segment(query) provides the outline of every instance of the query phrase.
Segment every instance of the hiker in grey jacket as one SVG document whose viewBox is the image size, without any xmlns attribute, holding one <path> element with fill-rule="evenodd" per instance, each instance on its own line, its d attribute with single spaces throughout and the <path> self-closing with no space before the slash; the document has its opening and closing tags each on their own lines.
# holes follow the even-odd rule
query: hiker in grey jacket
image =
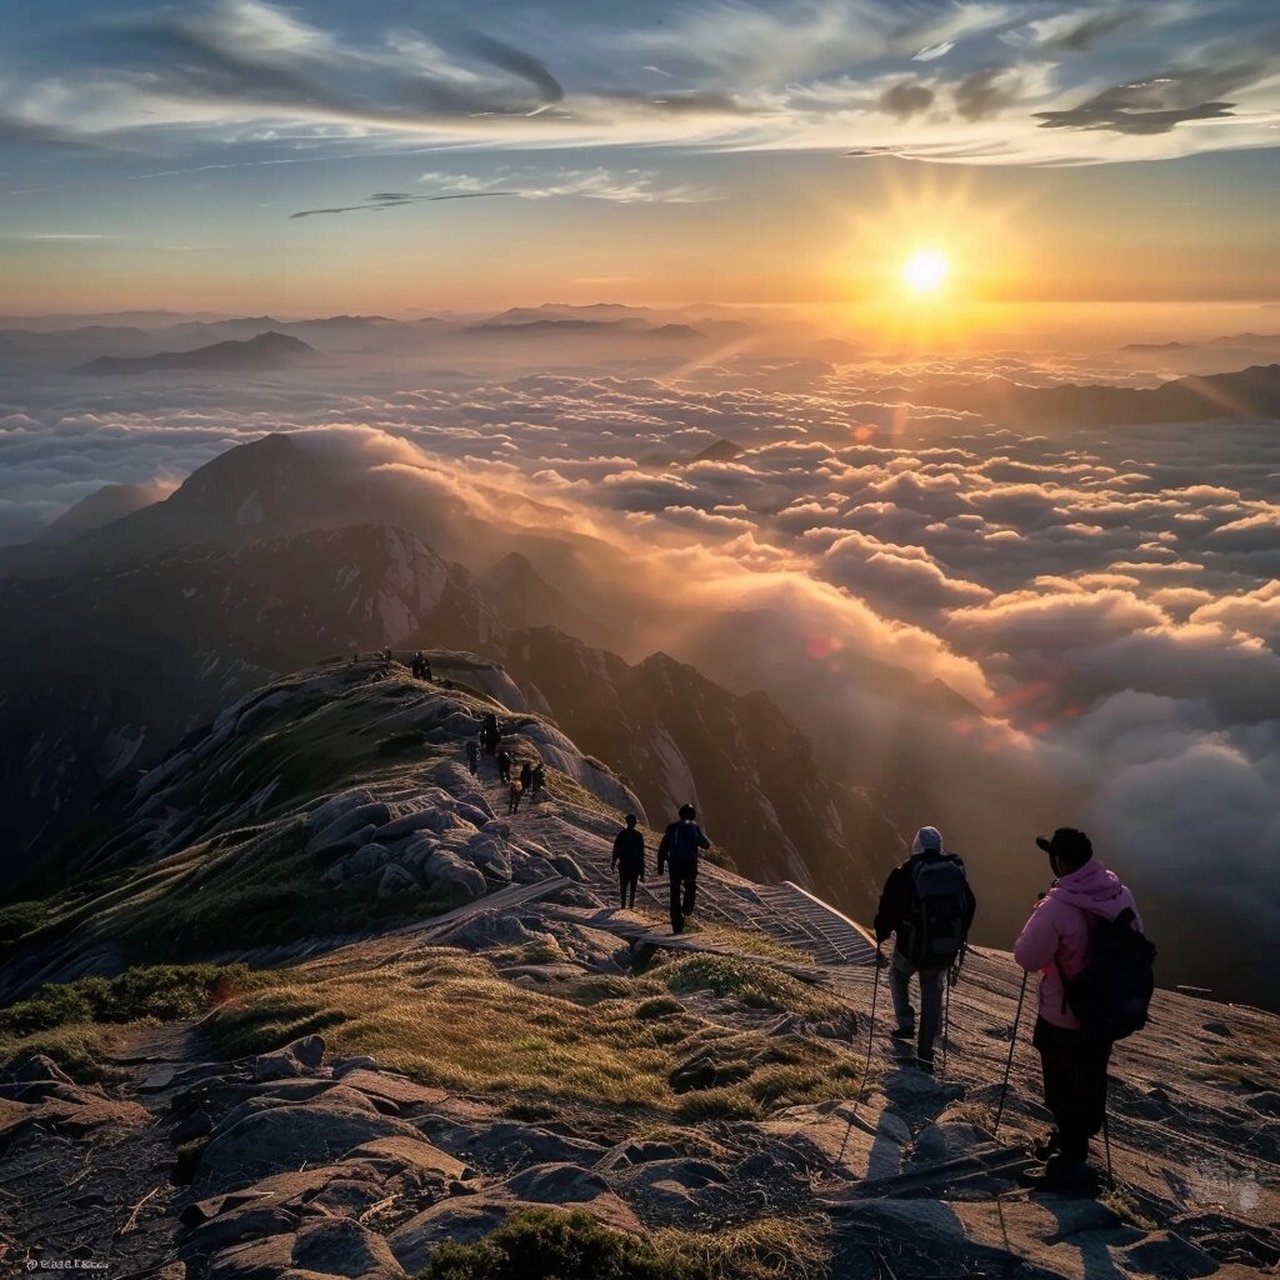
<svg viewBox="0 0 1280 1280">
<path fill-rule="evenodd" d="M 890 963 L 889 983 L 898 1025 L 890 1034 L 897 1040 L 917 1040 L 917 1064 L 925 1070 L 932 1069 L 935 1040 L 941 1025 L 944 976 L 956 961 L 976 911 L 976 901 L 965 876 L 963 863 L 957 856 L 945 854 L 942 834 L 933 826 L 921 827 L 913 839 L 911 857 L 892 871 L 885 884 L 874 923 L 878 948 L 893 933 L 896 945 L 891 963 L 877 955 L 880 966 Z M 919 910 L 921 877 L 939 873 L 952 884 L 942 886 L 955 891 L 947 894 L 950 916 L 947 939 L 915 936 L 916 929 L 923 929 Z M 910 1001 L 909 985 L 912 975 L 918 975 L 921 1007 L 918 1040 L 914 1010 Z"/>
</svg>

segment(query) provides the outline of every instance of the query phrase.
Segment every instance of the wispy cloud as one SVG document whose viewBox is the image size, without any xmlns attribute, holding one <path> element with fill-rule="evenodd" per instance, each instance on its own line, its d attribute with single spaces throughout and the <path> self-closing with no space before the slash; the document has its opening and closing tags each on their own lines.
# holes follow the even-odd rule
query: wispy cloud
<svg viewBox="0 0 1280 1280">
<path fill-rule="evenodd" d="M 1178 0 L 1104 5 L 1073 0 L 985 0 L 904 6 L 891 0 L 655 0 L 573 21 L 551 10 L 534 30 L 501 0 L 484 10 L 488 31 L 428 13 L 409 25 L 400 9 L 365 6 L 357 26 L 259 0 L 209 0 L 116 18 L 90 45 L 68 47 L 59 66 L 8 72 L 0 84 L 0 142 L 29 147 L 145 142 L 179 156 L 207 146 L 340 149 L 419 146 L 552 148 L 656 145 L 750 149 L 889 150 L 916 158 L 1043 162 L 1157 158 L 1213 149 L 1274 145 L 1280 110 L 1276 18 L 1271 0 L 1222 0 L 1211 7 Z M 609 199 L 608 193 L 551 192 Z"/>
</svg>

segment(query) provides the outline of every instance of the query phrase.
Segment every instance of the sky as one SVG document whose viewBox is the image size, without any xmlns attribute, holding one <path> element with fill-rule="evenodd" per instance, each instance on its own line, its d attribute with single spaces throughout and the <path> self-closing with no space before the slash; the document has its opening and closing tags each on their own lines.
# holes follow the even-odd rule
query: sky
<svg viewBox="0 0 1280 1280">
<path fill-rule="evenodd" d="M 147 0 L 68 0 L 40 6 L 4 0 L 11 14 L 0 59 L 0 308 L 7 312 L 153 307 L 303 314 L 483 308 L 549 300 L 872 307 L 900 288 L 901 264 L 922 248 L 944 253 L 950 268 L 944 292 L 953 305 L 1253 302 L 1280 299 L 1280 12 L 1272 0 L 972 0 L 642 0 L 622 7 L 581 0 L 446 3 L 226 0 L 158 5 Z"/>
</svg>

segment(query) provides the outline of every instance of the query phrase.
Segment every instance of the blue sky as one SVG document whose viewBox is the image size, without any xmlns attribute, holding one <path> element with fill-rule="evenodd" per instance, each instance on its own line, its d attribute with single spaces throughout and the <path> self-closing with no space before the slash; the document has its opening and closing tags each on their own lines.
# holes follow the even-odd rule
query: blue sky
<svg viewBox="0 0 1280 1280">
<path fill-rule="evenodd" d="M 916 188 L 962 186 L 1010 213 L 1002 222 L 1043 263 L 1043 230 L 1073 208 L 1072 236 L 1089 228 L 1105 260 L 1108 243 L 1132 241 L 1139 261 L 1162 244 L 1161 264 L 1139 264 L 1132 290 L 1160 293 L 1172 262 L 1204 252 L 1224 296 L 1236 297 L 1251 278 L 1264 295 L 1277 285 L 1268 208 L 1280 193 L 1280 7 L 1271 0 L 1160 0 L 1089 5 L 1072 0 L 785 0 L 773 4 L 662 0 L 613 7 L 584 1 L 442 3 L 226 0 L 169 4 L 69 1 L 23 8 L 0 51 L 0 258 L 9 282 L 0 305 L 13 306 L 38 283 L 55 299 L 156 296 L 195 290 L 207 303 L 220 276 L 237 300 L 252 279 L 336 301 L 344 286 L 330 264 L 322 288 L 314 259 L 348 256 L 376 276 L 406 252 L 457 301 L 466 293 L 445 242 L 463 245 L 471 273 L 484 270 L 485 249 L 518 244 L 515 281 L 532 287 L 636 271 L 645 244 L 660 246 L 658 275 L 690 276 L 682 246 L 710 271 L 704 244 L 723 244 L 726 259 L 768 253 L 778 233 L 808 244 L 852 191 L 876 198 L 885 217 Z M 370 257 L 373 238 L 387 240 L 387 258 Z M 580 261 L 559 241 L 577 236 Z"/>
</svg>

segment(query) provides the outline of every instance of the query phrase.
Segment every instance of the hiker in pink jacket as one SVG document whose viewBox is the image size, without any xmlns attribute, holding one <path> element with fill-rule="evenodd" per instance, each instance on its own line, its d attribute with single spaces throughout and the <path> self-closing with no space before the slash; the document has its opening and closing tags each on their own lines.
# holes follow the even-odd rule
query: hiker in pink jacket
<svg viewBox="0 0 1280 1280">
<path fill-rule="evenodd" d="M 1073 1191 L 1092 1190 L 1097 1186 L 1087 1165 L 1089 1142 L 1102 1128 L 1112 1041 L 1084 1031 L 1067 1004 L 1063 982 L 1083 972 L 1089 956 L 1091 920 L 1116 918 L 1127 908 L 1134 912 L 1136 929 L 1142 927 L 1131 891 L 1095 857 L 1088 836 L 1074 828 L 1058 828 L 1051 839 L 1037 837 L 1036 844 L 1048 854 L 1056 878 L 1050 890 L 1038 902 L 1014 946 L 1015 961 L 1025 970 L 1040 973 L 1039 1011 L 1032 1042 L 1041 1055 L 1046 1106 L 1053 1115 L 1056 1127 L 1036 1153 L 1048 1159 L 1043 1172 L 1028 1180 L 1042 1189 Z"/>
</svg>

